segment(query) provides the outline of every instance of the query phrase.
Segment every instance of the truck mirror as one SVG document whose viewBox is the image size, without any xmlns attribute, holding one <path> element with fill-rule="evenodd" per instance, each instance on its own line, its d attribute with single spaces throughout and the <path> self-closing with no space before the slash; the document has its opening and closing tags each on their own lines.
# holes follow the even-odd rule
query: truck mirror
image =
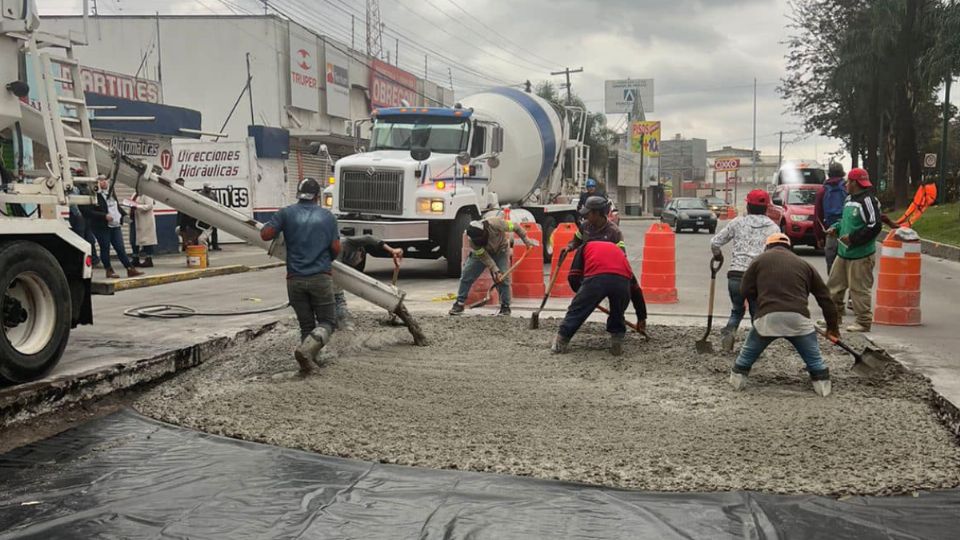
<svg viewBox="0 0 960 540">
<path fill-rule="evenodd" d="M 458 154 L 456 160 L 459 165 L 463 166 L 470 165 L 471 157 L 469 153 L 464 151 Z"/>
<path fill-rule="evenodd" d="M 495 126 L 492 133 L 492 138 L 491 151 L 495 153 L 502 152 L 503 148 L 503 127 Z"/>
<path fill-rule="evenodd" d="M 431 150 L 428 148 L 412 148 L 410 151 L 411 158 L 417 161 L 423 161 L 427 159 L 431 156 Z"/>
<path fill-rule="evenodd" d="M 498 158 L 494 156 L 495 157 L 491 157 L 487 160 L 487 164 L 490 168 L 494 169 L 498 167 L 500 163 Z"/>
</svg>

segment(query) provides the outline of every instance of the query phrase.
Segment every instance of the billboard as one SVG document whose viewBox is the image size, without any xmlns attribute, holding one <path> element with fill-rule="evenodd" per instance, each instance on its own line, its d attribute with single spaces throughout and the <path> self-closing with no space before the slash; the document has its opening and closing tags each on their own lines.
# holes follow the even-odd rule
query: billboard
<svg viewBox="0 0 960 540">
<path fill-rule="evenodd" d="M 319 112 L 319 60 L 315 37 L 307 31 L 298 29 L 291 23 L 289 41 L 289 63 L 291 96 L 290 101 L 291 106 L 310 111 Z"/>
<path fill-rule="evenodd" d="M 417 105 L 417 80 L 415 76 L 396 67 L 374 59 L 371 65 L 369 84 L 372 108 L 385 107 L 394 107 L 403 106 L 405 101 L 407 105 Z"/>
<path fill-rule="evenodd" d="M 631 150 L 638 153 L 642 150 L 645 156 L 652 158 L 660 156 L 660 151 L 661 129 L 660 121 L 634 121 L 631 127 Z"/>
<path fill-rule="evenodd" d="M 635 106 L 639 107 L 638 99 L 642 104 L 642 111 L 647 113 L 654 112 L 654 79 L 628 79 L 624 80 L 605 80 L 605 113 L 612 114 L 621 114 L 633 112 Z"/>
<path fill-rule="evenodd" d="M 326 96 L 326 111 L 328 115 L 346 119 L 350 119 L 350 93 L 349 60 L 347 55 L 327 42 L 325 48 L 325 74 Z"/>
<path fill-rule="evenodd" d="M 736 172 L 740 167 L 740 158 L 715 158 L 713 165 L 714 170 L 717 172 Z"/>
<path fill-rule="evenodd" d="M 86 66 L 79 66 L 82 84 L 84 92 L 104 95 L 136 101 L 159 104 L 163 102 L 160 82 Z M 55 64 L 59 66 L 62 85 L 65 90 L 72 90 L 71 71 L 65 65 Z"/>
</svg>

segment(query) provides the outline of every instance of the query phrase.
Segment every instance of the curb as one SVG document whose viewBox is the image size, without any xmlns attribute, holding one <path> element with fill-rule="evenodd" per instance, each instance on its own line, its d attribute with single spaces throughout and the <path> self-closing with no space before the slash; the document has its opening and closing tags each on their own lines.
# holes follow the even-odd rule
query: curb
<svg viewBox="0 0 960 540">
<path fill-rule="evenodd" d="M 109 281 L 93 281 L 91 287 L 92 294 L 103 295 L 112 295 L 120 291 L 135 289 L 204 278 L 264 270 L 284 266 L 284 262 L 277 261 L 254 266 L 240 265 L 232 265 L 210 268 L 143 276 L 131 278 L 125 278 Z"/>
<path fill-rule="evenodd" d="M 921 239 L 921 253 L 927 255 L 940 258 L 951 261 L 960 262 L 960 247 L 927 240 Z"/>
<path fill-rule="evenodd" d="M 160 379 L 167 376 L 196 366 L 228 347 L 247 342 L 274 328 L 280 321 L 272 321 L 236 333 L 232 336 L 215 337 L 199 343 L 168 351 L 149 358 L 140 359 L 127 364 L 118 364 L 77 374 L 63 379 L 27 383 L 0 389 L 0 428 L 52 412 L 66 405 L 92 400 L 115 392 Z"/>
</svg>

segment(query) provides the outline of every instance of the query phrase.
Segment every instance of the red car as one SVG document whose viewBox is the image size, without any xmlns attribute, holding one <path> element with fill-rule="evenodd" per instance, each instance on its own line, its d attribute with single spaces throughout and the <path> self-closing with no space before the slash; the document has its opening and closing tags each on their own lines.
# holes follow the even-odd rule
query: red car
<svg viewBox="0 0 960 540">
<path fill-rule="evenodd" d="M 813 247 L 817 247 L 815 232 L 816 223 L 814 219 L 814 203 L 818 191 L 822 186 L 810 184 L 784 185 L 777 186 L 771 197 L 771 204 L 768 208 L 767 216 L 780 226 L 781 231 L 789 236 L 793 245 L 805 245 Z"/>
</svg>

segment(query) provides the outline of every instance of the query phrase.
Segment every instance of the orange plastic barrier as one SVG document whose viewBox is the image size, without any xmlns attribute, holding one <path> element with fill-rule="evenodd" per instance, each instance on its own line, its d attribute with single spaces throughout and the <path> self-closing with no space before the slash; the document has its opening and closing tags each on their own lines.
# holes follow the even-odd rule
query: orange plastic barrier
<svg viewBox="0 0 960 540">
<path fill-rule="evenodd" d="M 523 228 L 528 238 L 539 244 L 531 248 L 529 253 L 519 264 L 511 275 L 511 287 L 512 295 L 517 298 L 542 298 L 545 293 L 545 288 L 543 270 L 543 244 L 541 227 L 535 223 L 523 222 L 514 225 Z M 513 249 L 513 259 L 518 260 L 527 249 L 522 242 L 515 242 Z"/>
<path fill-rule="evenodd" d="M 902 228 L 893 231 L 887 236 L 882 245 L 879 263 L 879 270 L 874 317 L 874 323 L 882 325 L 912 326 L 921 325 L 921 311 L 920 307 L 921 291 L 921 246 L 918 238 L 913 240 L 903 240 L 900 235 L 914 236 L 911 229 Z"/>
<path fill-rule="evenodd" d="M 731 220 L 739 216 L 736 208 L 734 207 L 736 206 L 730 205 L 727 210 L 726 219 Z"/>
<path fill-rule="evenodd" d="M 676 261 L 675 235 L 670 226 L 664 223 L 654 223 L 646 233 L 644 243 L 641 279 L 641 286 L 646 303 L 657 304 L 669 304 L 678 302 L 675 273 Z"/>
<path fill-rule="evenodd" d="M 554 248 L 551 269 L 551 279 L 553 279 L 554 272 L 559 272 L 555 283 L 551 293 L 551 297 L 566 298 L 571 298 L 575 296 L 574 292 L 570 287 L 567 279 L 572 262 L 574 257 L 573 253 L 568 254 L 561 268 L 559 264 L 559 257 L 562 250 L 574 237 L 577 230 L 577 224 L 565 222 L 558 225 L 554 231 L 552 236 L 552 240 Z"/>
<path fill-rule="evenodd" d="M 480 301 L 484 298 L 487 292 L 493 284 L 493 280 L 489 272 L 485 269 L 484 271 L 472 285 L 465 304 L 470 305 Z M 469 246 L 469 240 L 465 232 L 462 238 L 462 260 L 465 262 L 471 255 L 472 250 Z M 499 306 L 499 291 L 495 288 L 491 293 L 490 299 L 486 305 L 495 306 Z"/>
</svg>

